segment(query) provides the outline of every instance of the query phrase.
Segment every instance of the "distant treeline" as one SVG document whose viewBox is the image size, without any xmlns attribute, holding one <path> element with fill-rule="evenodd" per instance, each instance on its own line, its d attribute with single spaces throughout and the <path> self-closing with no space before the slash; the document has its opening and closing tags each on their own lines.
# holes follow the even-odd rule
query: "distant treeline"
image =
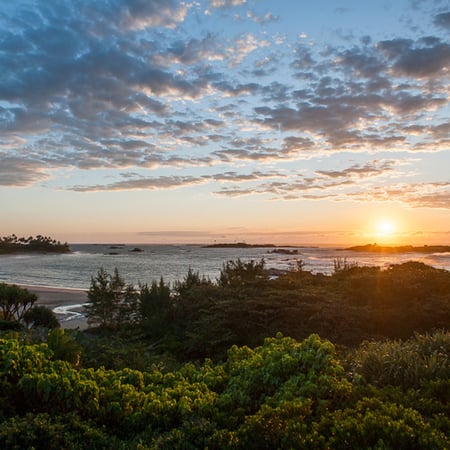
<svg viewBox="0 0 450 450">
<path fill-rule="evenodd" d="M 48 236 L 37 235 L 36 237 L 30 236 L 27 238 L 23 237 L 19 237 L 14 234 L 0 238 L 0 254 L 9 254 L 23 252 L 44 252 L 67 253 L 71 251 L 67 242 L 62 243 Z"/>
</svg>

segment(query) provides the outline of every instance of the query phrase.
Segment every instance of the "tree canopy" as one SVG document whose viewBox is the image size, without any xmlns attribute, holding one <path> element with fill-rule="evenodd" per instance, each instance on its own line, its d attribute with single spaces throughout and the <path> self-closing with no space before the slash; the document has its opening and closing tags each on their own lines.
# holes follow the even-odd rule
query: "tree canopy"
<svg viewBox="0 0 450 450">
<path fill-rule="evenodd" d="M 14 234 L 8 236 L 0 237 L 0 254 L 27 252 L 40 252 L 63 253 L 67 253 L 71 251 L 67 242 L 63 243 L 48 236 L 37 235 L 36 237 L 30 236 L 26 238 L 24 237 L 19 237 Z"/>
<path fill-rule="evenodd" d="M 138 313 L 137 308 L 137 293 L 133 286 L 125 282 L 116 268 L 113 274 L 109 274 L 106 270 L 100 268 L 96 276 L 91 278 L 91 284 L 88 293 L 89 302 L 84 307 L 88 320 L 89 324 L 107 328 L 116 328 L 122 325 L 134 322 Z"/>
<path fill-rule="evenodd" d="M 0 283 L 0 311 L 3 319 L 10 321 L 21 321 L 26 313 L 31 309 L 37 300 L 37 296 L 26 289 L 13 284 Z"/>
</svg>

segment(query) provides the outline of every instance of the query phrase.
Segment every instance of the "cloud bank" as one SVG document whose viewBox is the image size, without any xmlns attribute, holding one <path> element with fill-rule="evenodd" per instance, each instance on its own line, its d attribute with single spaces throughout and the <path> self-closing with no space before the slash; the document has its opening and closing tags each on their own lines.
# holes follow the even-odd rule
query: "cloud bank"
<svg viewBox="0 0 450 450">
<path fill-rule="evenodd" d="M 449 178 L 423 171 L 413 161 L 421 161 L 430 153 L 449 154 L 449 121 L 450 15 L 445 2 L 435 1 L 432 6 L 417 4 L 425 23 L 414 23 L 414 8 L 404 12 L 403 21 L 410 15 L 408 27 L 388 37 L 343 33 L 333 42 L 314 42 L 304 33 L 282 34 L 284 17 L 245 0 L 214 0 L 186 3 L 173 0 L 33 1 L 20 0 L 0 7 L 0 187 L 40 186 L 50 181 L 57 189 L 81 192 L 101 191 L 182 189 L 202 184 L 215 196 L 258 195 L 270 200 L 394 201 L 413 207 L 450 208 Z M 96 182 L 83 184 L 78 181 L 79 173 L 90 173 Z M 336 155 L 343 155 L 344 161 L 335 167 Z M 60 172 L 74 174 L 63 178 Z M 345 9 L 335 14 L 346 15 Z"/>
</svg>

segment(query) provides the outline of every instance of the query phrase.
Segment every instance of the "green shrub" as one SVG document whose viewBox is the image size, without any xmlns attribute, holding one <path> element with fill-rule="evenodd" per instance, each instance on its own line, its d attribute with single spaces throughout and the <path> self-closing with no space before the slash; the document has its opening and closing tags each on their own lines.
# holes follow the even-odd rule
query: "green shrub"
<svg viewBox="0 0 450 450">
<path fill-rule="evenodd" d="M 156 368 L 146 371 L 128 369 L 114 370 L 73 367 L 68 361 L 56 360 L 57 347 L 67 348 L 62 330 L 54 330 L 54 352 L 45 344 L 31 344 L 17 338 L 0 340 L 0 448 L 11 449 L 31 448 L 106 449 L 273 449 L 277 448 L 334 449 L 449 449 L 450 423 L 450 379 L 448 371 L 449 333 L 439 331 L 431 335 L 418 335 L 406 342 L 367 343 L 350 356 L 349 366 L 355 370 L 352 377 L 345 371 L 332 343 L 313 335 L 300 342 L 280 334 L 255 348 L 232 346 L 224 362 L 217 364 L 207 361 L 199 367 L 190 362 L 178 370 L 164 373 Z M 421 376 L 401 376 L 391 368 L 400 363 L 403 370 L 413 355 L 424 361 L 413 369 Z M 369 374 L 374 366 L 376 384 L 367 384 Z M 436 357 L 434 367 L 428 363 Z"/>
<path fill-rule="evenodd" d="M 82 350 L 81 346 L 70 335 L 66 334 L 64 329 L 58 329 L 60 328 L 52 330 L 48 335 L 47 340 L 48 347 L 53 351 L 53 355 L 54 359 L 66 361 L 74 366 L 78 366 Z"/>
<path fill-rule="evenodd" d="M 352 357 L 352 369 L 369 383 L 379 386 L 398 385 L 407 388 L 418 387 L 424 381 L 450 378 L 450 333 L 446 331 L 437 331 L 431 334 L 417 334 L 412 338 L 405 341 L 364 342 Z"/>
<path fill-rule="evenodd" d="M 29 413 L 22 417 L 13 417 L 0 423 L 0 447 L 4 450 L 38 449 L 55 450 L 67 449 L 74 450 L 88 450 L 120 448 L 119 441 L 91 422 L 80 418 L 75 413 L 63 416 L 44 413 L 34 414 Z"/>
<path fill-rule="evenodd" d="M 446 434 L 435 429 L 415 410 L 403 406 L 374 399 L 364 398 L 357 403 L 355 407 L 337 411 L 324 417 L 319 424 L 318 429 L 321 435 L 328 436 L 328 441 L 325 448 L 340 449 L 371 449 L 414 450 L 441 450 L 447 448 L 450 444 L 450 440 Z"/>
</svg>

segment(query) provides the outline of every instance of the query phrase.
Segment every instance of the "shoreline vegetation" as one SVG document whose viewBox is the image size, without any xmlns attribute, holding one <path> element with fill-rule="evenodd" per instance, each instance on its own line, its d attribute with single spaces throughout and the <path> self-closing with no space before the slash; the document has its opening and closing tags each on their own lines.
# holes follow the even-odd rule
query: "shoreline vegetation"
<svg viewBox="0 0 450 450">
<path fill-rule="evenodd" d="M 354 246 L 338 250 L 352 251 L 357 252 L 389 253 L 445 253 L 450 252 L 450 246 L 446 245 L 434 245 L 414 246 L 410 245 L 396 246 L 381 246 L 376 244 L 369 244 L 358 246 Z"/>
<path fill-rule="evenodd" d="M 6 254 L 27 253 L 71 253 L 71 250 L 67 242 L 62 243 L 48 236 L 37 235 L 36 237 L 30 236 L 27 238 L 23 237 L 19 237 L 14 234 L 0 238 L 0 255 Z"/>
<path fill-rule="evenodd" d="M 111 274 L 102 269 L 92 278 L 85 308 L 89 328 L 85 330 L 27 328 L 0 332 L 0 370 L 3 390 L 0 394 L 0 447 L 6 449 L 24 448 L 131 449 L 187 449 L 208 448 L 232 450 L 286 448 L 336 449 L 341 448 L 411 448 L 422 450 L 450 448 L 450 332 L 450 271 L 411 261 L 382 270 L 378 267 L 360 267 L 338 260 L 332 275 L 314 274 L 305 270 L 302 263 L 272 279 L 263 262 L 237 260 L 224 263 L 219 279 L 213 281 L 190 269 L 183 280 L 168 285 L 163 279 L 136 287 L 127 283 L 116 270 Z M 46 287 L 47 295 L 60 295 Z M 5 305 L 11 299 L 0 296 Z"/>
</svg>

